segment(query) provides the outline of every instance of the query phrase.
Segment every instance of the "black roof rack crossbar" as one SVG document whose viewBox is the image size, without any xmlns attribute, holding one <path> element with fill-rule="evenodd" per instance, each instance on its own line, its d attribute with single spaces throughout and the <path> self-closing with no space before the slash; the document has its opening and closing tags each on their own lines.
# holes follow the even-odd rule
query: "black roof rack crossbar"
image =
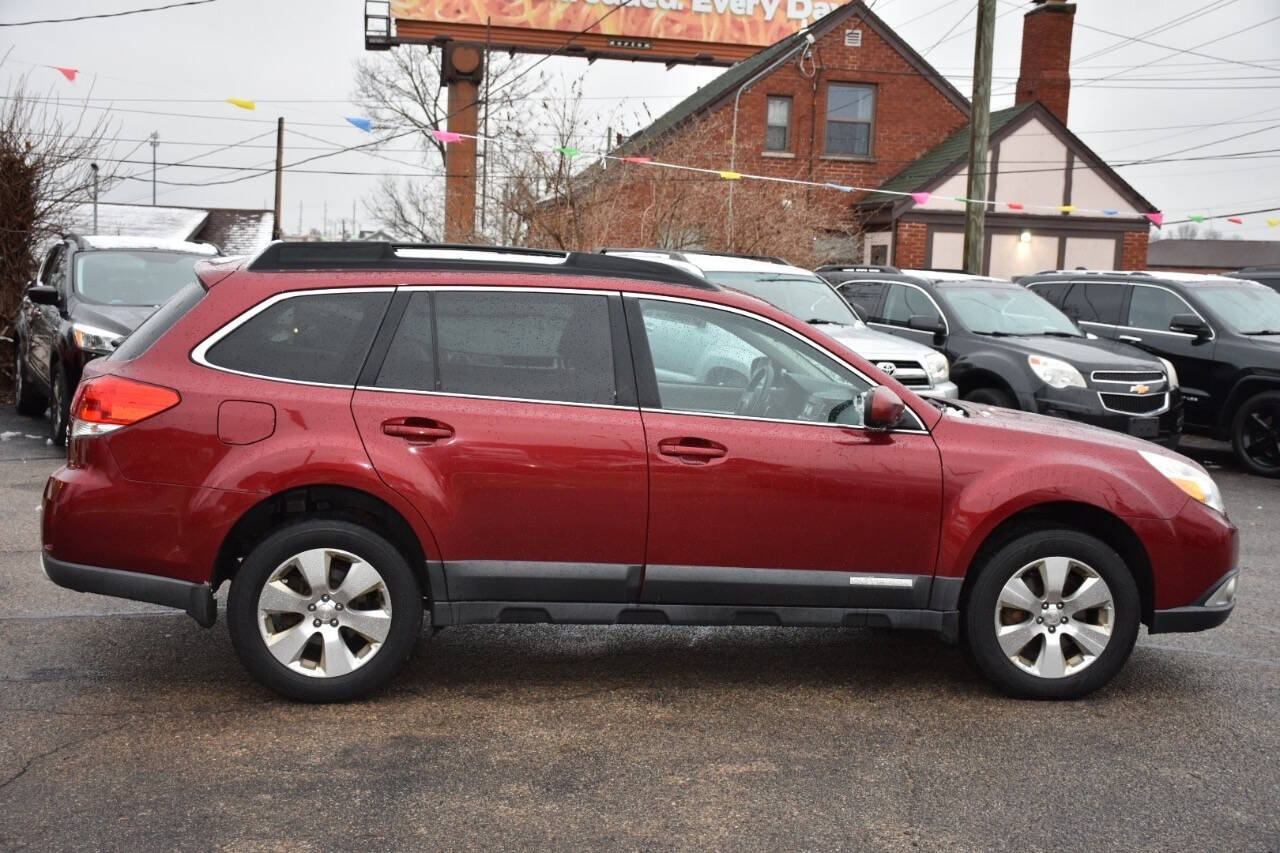
<svg viewBox="0 0 1280 853">
<path fill-rule="evenodd" d="M 421 244 L 353 241 L 349 242 L 276 242 L 269 244 L 246 267 L 252 271 L 379 270 L 437 270 L 478 271 L 485 270 L 623 278 L 644 280 L 714 290 L 719 288 L 700 276 L 661 262 L 578 252 L 565 252 L 533 248 L 446 244 Z M 476 258 L 415 256 L 403 253 L 415 250 L 455 253 L 460 256 L 475 252 Z M 510 256 L 497 259 L 494 255 Z"/>
<path fill-rule="evenodd" d="M 830 264 L 819 267 L 815 272 L 871 272 L 893 274 L 901 274 L 901 270 L 895 266 L 889 265 L 865 264 Z"/>
</svg>

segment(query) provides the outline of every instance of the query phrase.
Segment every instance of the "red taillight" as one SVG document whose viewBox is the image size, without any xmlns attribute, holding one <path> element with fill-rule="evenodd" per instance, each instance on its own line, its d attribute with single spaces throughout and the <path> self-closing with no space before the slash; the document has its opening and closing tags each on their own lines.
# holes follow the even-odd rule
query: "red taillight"
<svg viewBox="0 0 1280 853">
<path fill-rule="evenodd" d="M 73 419 L 88 424 L 108 425 L 114 427 L 131 425 L 173 407 L 179 403 L 181 398 L 178 392 L 168 388 L 110 375 L 104 375 L 82 383 L 74 399 L 71 415 Z"/>
</svg>

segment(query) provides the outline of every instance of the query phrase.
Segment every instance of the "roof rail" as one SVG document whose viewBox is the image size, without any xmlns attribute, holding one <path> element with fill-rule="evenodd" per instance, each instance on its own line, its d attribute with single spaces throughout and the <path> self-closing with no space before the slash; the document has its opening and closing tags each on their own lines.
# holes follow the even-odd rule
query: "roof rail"
<svg viewBox="0 0 1280 853">
<path fill-rule="evenodd" d="M 732 258 L 791 266 L 787 260 L 777 256 L 756 255 L 711 251 L 698 249 L 688 250 L 684 252 L 655 248 L 638 248 L 604 247 L 597 250 L 598 254 L 613 255 L 624 255 L 630 253 L 639 253 L 664 256 L 670 259 L 687 263 L 694 263 L 687 255 L 692 254 L 714 257 Z"/>
<path fill-rule="evenodd" d="M 893 274 L 901 274 L 901 270 L 895 266 L 889 265 L 863 264 L 828 264 L 818 268 L 815 272 L 871 272 Z"/>
<path fill-rule="evenodd" d="M 1242 268 L 1236 271 L 1240 273 L 1259 272 L 1280 272 L 1280 265 L 1270 264 L 1272 265 L 1253 265 Z"/>
<path fill-rule="evenodd" d="M 1042 270 L 1033 275 L 1049 275 L 1053 274 L 1072 275 L 1082 275 L 1133 276 L 1150 278 L 1157 277 L 1152 273 L 1147 271 L 1125 270 L 1105 270 L 1076 268 L 1078 269 L 1060 269 Z"/>
<path fill-rule="evenodd" d="M 495 270 L 637 279 L 714 290 L 719 289 L 704 278 L 667 264 L 626 257 L 612 257 L 596 254 L 517 247 L 447 244 L 423 244 L 380 242 L 277 242 L 268 244 L 246 267 L 251 271 L 374 270 L 449 270 L 464 271 Z"/>
<path fill-rule="evenodd" d="M 698 249 L 699 250 L 688 250 L 693 254 L 748 260 L 791 266 L 790 262 L 779 256 L 724 252 L 711 251 Z"/>
</svg>

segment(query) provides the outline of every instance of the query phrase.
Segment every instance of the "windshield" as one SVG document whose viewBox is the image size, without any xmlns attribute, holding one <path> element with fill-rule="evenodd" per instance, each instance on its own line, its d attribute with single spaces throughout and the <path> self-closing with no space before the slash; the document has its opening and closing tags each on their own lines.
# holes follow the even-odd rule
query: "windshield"
<svg viewBox="0 0 1280 853">
<path fill-rule="evenodd" d="M 103 304 L 139 306 L 157 306 L 165 302 L 187 284 L 195 281 L 193 264 L 205 256 L 172 252 L 137 250 L 81 251 L 75 258 L 75 293 L 83 300 Z"/>
<path fill-rule="evenodd" d="M 824 280 L 811 276 L 766 273 L 706 271 L 705 275 L 712 282 L 748 293 L 766 301 L 785 312 L 804 321 L 852 326 L 862 326 L 861 322 L 848 305 Z"/>
<path fill-rule="evenodd" d="M 966 328 L 977 334 L 1018 335 L 1030 336 L 1047 335 L 1063 335 L 1082 338 L 1083 334 L 1066 316 L 1044 299 L 1028 290 L 1018 287 L 995 287 L 961 286 L 938 288 L 939 294 L 958 316 Z"/>
<path fill-rule="evenodd" d="M 1264 286 L 1250 282 L 1242 282 L 1236 285 L 1197 287 L 1192 291 L 1208 307 L 1228 324 L 1242 334 L 1280 333 L 1280 294 Z"/>
</svg>

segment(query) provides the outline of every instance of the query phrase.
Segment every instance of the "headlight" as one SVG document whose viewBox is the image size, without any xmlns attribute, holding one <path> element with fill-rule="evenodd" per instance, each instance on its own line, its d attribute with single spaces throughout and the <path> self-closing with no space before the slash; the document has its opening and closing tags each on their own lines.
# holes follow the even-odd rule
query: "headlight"
<svg viewBox="0 0 1280 853">
<path fill-rule="evenodd" d="M 1171 362 L 1163 358 L 1158 358 L 1165 370 L 1170 389 L 1170 391 L 1179 387 L 1179 380 L 1178 375 L 1174 366 Z"/>
<path fill-rule="evenodd" d="M 111 354 L 115 348 L 114 342 L 123 336 L 118 333 L 78 323 L 73 323 L 72 328 L 77 346 L 82 350 L 104 354 Z"/>
<path fill-rule="evenodd" d="M 1060 389 L 1070 387 L 1087 388 L 1085 381 L 1078 369 L 1066 362 L 1057 359 L 1034 355 L 1030 355 L 1028 359 L 1029 366 L 1038 377 L 1052 387 Z"/>
<path fill-rule="evenodd" d="M 936 352 L 932 352 L 925 356 L 922 361 L 932 383 L 937 384 L 949 381 L 949 362 L 944 354 Z"/>
<path fill-rule="evenodd" d="M 1139 451 L 1140 455 L 1160 473 L 1193 498 L 1216 510 L 1225 514 L 1225 505 L 1220 491 L 1211 477 L 1196 467 L 1173 457 L 1146 451 Z"/>
</svg>

